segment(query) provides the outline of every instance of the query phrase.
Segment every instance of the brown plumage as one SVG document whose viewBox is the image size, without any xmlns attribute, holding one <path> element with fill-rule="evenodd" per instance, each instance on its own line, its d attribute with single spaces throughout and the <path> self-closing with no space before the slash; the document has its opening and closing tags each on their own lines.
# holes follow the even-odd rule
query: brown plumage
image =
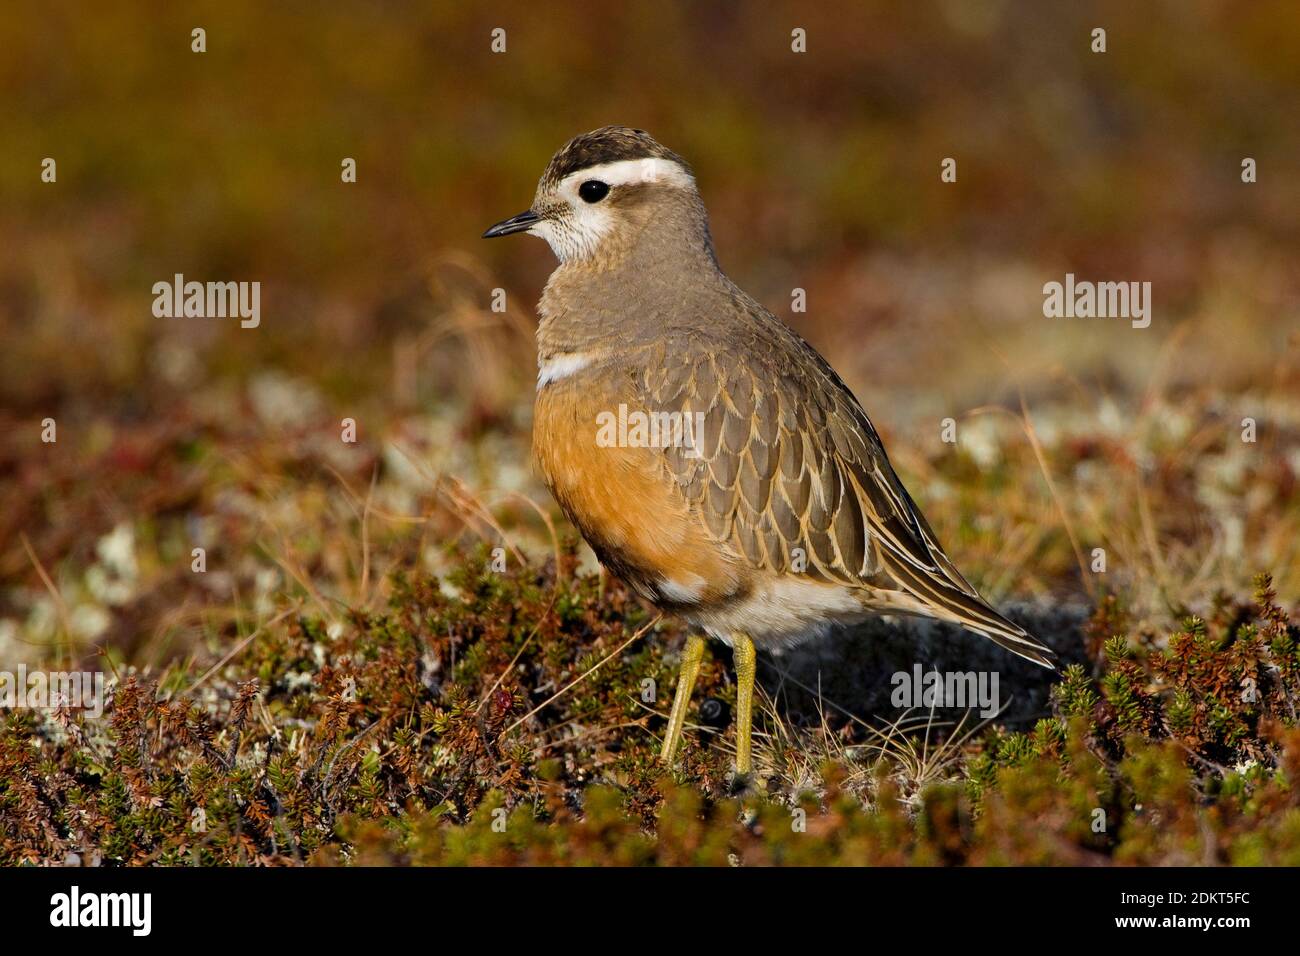
<svg viewBox="0 0 1300 956">
<path fill-rule="evenodd" d="M 874 612 L 918 614 L 958 623 L 1037 663 L 1051 667 L 1052 653 L 984 602 L 951 562 L 890 464 L 878 435 L 855 397 L 817 351 L 728 279 L 718 267 L 702 203 L 685 162 L 640 131 L 611 126 L 577 138 L 557 153 L 539 184 L 532 209 L 489 230 L 488 236 L 524 230 L 548 239 L 561 261 L 542 295 L 534 447 L 539 468 L 560 505 L 604 563 L 650 600 L 738 648 L 789 643 Z M 600 422 L 622 413 L 680 423 L 684 430 L 672 440 L 602 442 Z"/>
<path fill-rule="evenodd" d="M 852 589 L 863 610 L 928 615 L 961 624 L 1036 662 L 1051 666 L 1050 652 L 984 602 L 946 556 L 930 526 L 894 472 L 874 427 L 837 375 L 809 345 L 754 303 L 750 312 L 732 315 L 751 328 L 741 350 L 725 328 L 673 332 L 654 344 L 626 350 L 593 368 L 541 388 L 536 405 L 534 447 L 541 471 L 564 510 L 606 565 L 649 599 L 700 622 L 745 602 L 767 579 L 798 574 L 807 581 Z M 623 404 L 635 409 L 703 415 L 703 429 L 690 446 L 594 448 L 597 415 Z M 802 633 L 750 626 L 758 644 L 790 642 L 824 629 L 814 625 Z M 682 601 L 664 593 L 662 582 L 690 582 L 698 578 L 706 583 L 697 601 Z M 859 616 L 848 610 L 827 620 L 851 621 Z"/>
</svg>

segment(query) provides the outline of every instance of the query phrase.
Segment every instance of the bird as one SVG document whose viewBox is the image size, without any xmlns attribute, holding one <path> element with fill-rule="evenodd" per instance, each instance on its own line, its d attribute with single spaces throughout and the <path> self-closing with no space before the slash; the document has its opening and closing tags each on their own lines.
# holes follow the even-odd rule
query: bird
<svg viewBox="0 0 1300 956">
<path fill-rule="evenodd" d="M 538 302 L 538 368 L 533 421 L 533 461 L 554 498 L 605 568 L 661 612 L 679 616 L 687 625 L 677 684 L 659 756 L 673 766 L 708 637 L 731 646 L 736 676 L 735 776 L 750 778 L 756 652 L 782 649 L 877 614 L 923 616 L 960 625 L 1039 665 L 1052 669 L 1054 653 L 988 604 L 958 571 L 896 473 L 864 408 L 821 353 L 724 275 L 716 256 L 706 209 L 689 163 L 641 129 L 609 125 L 572 138 L 548 161 L 529 209 L 488 228 L 484 239 L 523 233 L 545 239 L 558 261 Z"/>
</svg>

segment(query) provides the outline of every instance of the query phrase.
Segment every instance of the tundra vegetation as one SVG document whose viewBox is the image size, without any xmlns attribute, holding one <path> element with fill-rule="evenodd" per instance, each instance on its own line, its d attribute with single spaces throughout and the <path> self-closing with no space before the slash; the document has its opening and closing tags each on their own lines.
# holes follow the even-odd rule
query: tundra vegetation
<svg viewBox="0 0 1300 956">
<path fill-rule="evenodd" d="M 104 714 L 10 707 L 0 711 L 0 864 L 167 864 L 1300 864 L 1300 293 L 1297 258 L 1294 100 L 1300 6 L 1283 2 L 1107 9 L 1108 52 L 1092 53 L 1089 22 L 1066 4 L 1033 13 L 945 4 L 764 8 L 683 5 L 495 4 L 509 35 L 491 52 L 490 23 L 466 3 L 311 11 L 235 2 L 204 18 L 137 0 L 75 18 L 10 3 L 0 15 L 5 138 L 0 183 L 0 668 L 104 674 Z M 554 262 L 541 242 L 479 243 L 483 228 L 528 202 L 539 167 L 565 137 L 613 121 L 642 126 L 692 160 L 727 272 L 826 355 L 870 412 L 894 463 L 956 563 L 984 594 L 1060 652 L 1060 675 L 1018 661 L 977 637 L 915 622 L 880 622 L 761 662 L 754 782 L 741 790 L 729 781 L 734 690 L 725 648 L 707 654 L 679 766 L 667 771 L 656 760 L 683 634 L 601 574 L 528 468 L 535 301 Z M 1142 323 L 1045 316 L 1043 287 L 1068 276 L 1087 283 L 1146 283 Z M 998 674 L 999 709 L 894 706 L 894 676 L 922 672 Z M 245 282 L 258 318 L 154 314 L 155 284 Z"/>
</svg>

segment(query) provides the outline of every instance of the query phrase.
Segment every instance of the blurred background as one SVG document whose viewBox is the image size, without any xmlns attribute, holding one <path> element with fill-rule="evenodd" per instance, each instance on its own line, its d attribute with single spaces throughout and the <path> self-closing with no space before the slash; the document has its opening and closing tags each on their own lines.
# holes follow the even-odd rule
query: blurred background
<svg viewBox="0 0 1300 956">
<path fill-rule="evenodd" d="M 285 606 L 286 595 L 327 610 L 376 606 L 393 567 L 441 569 L 466 549 L 507 546 L 512 561 L 542 562 L 566 527 L 528 466 L 536 300 L 555 262 L 540 240 L 479 241 L 483 228 L 526 207 L 549 156 L 572 135 L 612 122 L 644 128 L 693 163 L 725 270 L 830 358 L 875 420 L 898 469 L 958 562 L 993 599 L 1085 604 L 1120 593 L 1155 629 L 1270 570 L 1285 603 L 1300 599 L 1300 267 L 1300 7 L 1288 2 L 1021 3 L 986 1 L 746 5 L 718 2 L 417 4 L 118 3 L 94 7 L 57 1 L 0 11 L 0 541 L 0 663 L 107 653 L 145 666 L 220 647 Z M 1152 324 L 1044 318 L 1042 286 L 1070 272 L 1083 280 L 1152 282 Z M 235 319 L 155 319 L 152 286 L 179 273 L 189 280 L 261 282 L 261 326 L 244 330 Z M 957 183 L 940 182 L 943 158 L 957 159 Z M 1241 182 L 1242 158 L 1257 161 L 1258 183 Z M 340 441 L 341 419 L 357 421 L 358 442 Z M 191 572 L 192 548 L 205 548 L 207 573 Z M 806 289 L 807 312 L 791 313 L 792 289 Z M 940 441 L 943 419 L 957 421 L 957 444 Z M 57 183 L 40 181 L 44 158 L 57 160 Z M 506 289 L 507 312 L 490 311 L 492 289 Z M 1091 52 L 1093 28 L 1106 29 L 1107 53 Z M 792 29 L 806 30 L 807 53 L 791 52 Z M 190 52 L 193 28 L 206 30 L 206 53 Z M 45 418 L 57 421 L 57 443 L 40 441 Z M 339 178 L 346 157 L 358 164 L 354 185 Z M 1256 420 L 1257 441 L 1242 442 L 1242 419 Z M 506 30 L 506 52 L 491 52 L 493 29 Z"/>
</svg>

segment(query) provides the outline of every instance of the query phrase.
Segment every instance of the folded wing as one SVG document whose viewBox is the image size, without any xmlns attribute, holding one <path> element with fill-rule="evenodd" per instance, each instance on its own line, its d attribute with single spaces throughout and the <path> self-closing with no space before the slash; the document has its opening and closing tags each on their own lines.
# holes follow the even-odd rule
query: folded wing
<svg viewBox="0 0 1300 956">
<path fill-rule="evenodd" d="M 876 432 L 856 399 L 821 356 L 790 330 L 769 317 L 748 340 L 702 348 L 687 330 L 660 341 L 646 367 L 641 399 L 649 411 L 681 414 L 691 444 L 664 448 L 665 466 L 715 540 L 726 542 L 755 569 L 801 574 L 864 589 L 864 603 L 894 610 L 914 604 L 914 611 L 961 624 L 1044 666 L 1052 666 L 1051 652 L 986 604 L 947 558 L 929 525 L 894 472 Z"/>
</svg>

